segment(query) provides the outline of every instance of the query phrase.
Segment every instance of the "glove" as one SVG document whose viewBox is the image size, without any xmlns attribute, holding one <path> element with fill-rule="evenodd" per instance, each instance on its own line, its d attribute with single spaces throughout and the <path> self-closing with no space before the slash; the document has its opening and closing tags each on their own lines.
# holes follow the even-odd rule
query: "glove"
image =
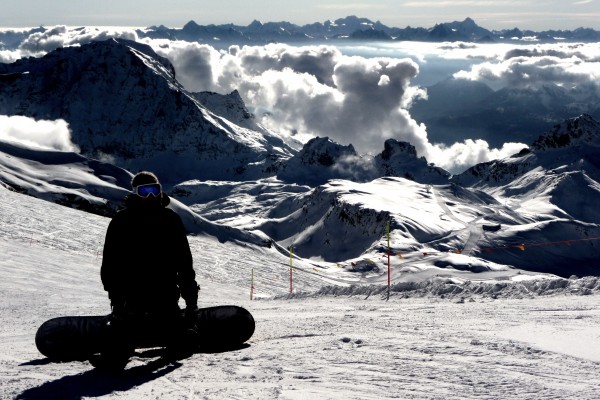
<svg viewBox="0 0 600 400">
<path fill-rule="evenodd" d="M 185 314 L 184 315 L 186 320 L 194 320 L 194 322 L 197 318 L 198 307 L 195 305 L 193 306 L 187 306 L 185 310 Z"/>
<path fill-rule="evenodd" d="M 199 308 L 195 305 L 191 306 L 187 306 L 185 310 L 184 317 L 184 324 L 186 328 L 191 329 L 195 329 L 196 327 L 198 309 Z"/>
<path fill-rule="evenodd" d="M 112 293 L 108 295 L 111 301 L 111 310 L 112 310 L 111 314 L 114 319 L 121 319 L 125 318 L 126 314 L 126 301 L 122 297 Z"/>
</svg>

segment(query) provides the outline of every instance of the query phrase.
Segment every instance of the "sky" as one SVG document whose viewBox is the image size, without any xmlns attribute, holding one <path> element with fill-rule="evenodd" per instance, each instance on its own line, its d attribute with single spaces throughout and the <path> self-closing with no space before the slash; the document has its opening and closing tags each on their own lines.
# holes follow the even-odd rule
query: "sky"
<svg viewBox="0 0 600 400">
<path fill-rule="evenodd" d="M 181 27 L 191 19 L 200 24 L 217 24 L 232 23 L 246 26 L 254 20 L 269 21 L 288 21 L 300 25 L 353 15 L 381 22 L 392 27 L 431 27 L 438 23 L 472 18 L 480 25 L 489 29 L 507 29 L 515 27 L 535 30 L 589 28 L 600 29 L 600 0 L 448 0 L 376 0 L 372 1 L 324 0 L 283 1 L 265 0 L 230 0 L 221 3 L 203 0 L 174 0 L 167 2 L 163 0 L 107 0 L 100 2 L 96 0 L 55 0 L 51 1 L 27 0 L 3 0 L 0 27 L 26 27 L 63 25 L 127 26 L 144 27 L 162 24 L 171 27 Z"/>
</svg>

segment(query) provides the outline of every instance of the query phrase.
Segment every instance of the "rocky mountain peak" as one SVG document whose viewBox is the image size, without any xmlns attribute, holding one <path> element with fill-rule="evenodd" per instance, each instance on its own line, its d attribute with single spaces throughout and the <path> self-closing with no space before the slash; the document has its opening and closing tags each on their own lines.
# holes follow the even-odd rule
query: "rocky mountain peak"
<svg viewBox="0 0 600 400">
<path fill-rule="evenodd" d="M 310 165 L 319 165 L 327 167 L 334 165 L 341 157 L 351 155 L 356 156 L 357 154 L 352 144 L 345 146 L 334 142 L 327 137 L 322 138 L 318 137 L 310 140 L 306 143 L 302 150 L 298 153 L 297 157 L 301 160 L 303 164 Z"/>
<path fill-rule="evenodd" d="M 430 165 L 424 157 L 418 157 L 416 148 L 408 142 L 403 142 L 393 139 L 387 139 L 384 144 L 384 150 L 375 157 L 374 161 L 380 176 L 398 176 L 422 183 L 442 184 L 447 182 L 450 174 L 441 168 Z"/>
<path fill-rule="evenodd" d="M 587 114 L 567 120 L 556 125 L 547 133 L 541 136 L 531 145 L 530 149 L 523 149 L 519 153 L 507 158 L 479 164 L 472 167 L 463 173 L 452 177 L 453 182 L 466 186 L 499 186 L 508 184 L 537 168 L 547 171 L 559 171 L 563 174 L 567 174 L 571 171 L 582 171 L 594 178 L 600 178 L 600 160 L 598 156 L 598 146 L 600 146 L 600 124 Z"/>
<path fill-rule="evenodd" d="M 567 120 L 554 126 L 548 133 L 541 136 L 532 143 L 532 148 L 536 150 L 544 150 L 564 148 L 569 147 L 588 144 L 593 144 L 600 145 L 600 124 L 587 114 Z"/>
<path fill-rule="evenodd" d="M 395 156 L 400 155 L 407 155 L 412 156 L 416 158 L 417 156 L 416 148 L 408 142 L 401 142 L 394 139 L 387 139 L 384 144 L 384 149 L 381 154 L 381 158 L 387 162 Z"/>
</svg>

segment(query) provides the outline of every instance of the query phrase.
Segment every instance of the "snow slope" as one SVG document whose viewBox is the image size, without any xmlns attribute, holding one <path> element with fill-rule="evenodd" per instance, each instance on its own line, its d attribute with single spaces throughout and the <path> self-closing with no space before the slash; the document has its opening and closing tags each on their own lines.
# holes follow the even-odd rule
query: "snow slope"
<svg viewBox="0 0 600 400">
<path fill-rule="evenodd" d="M 156 351 L 139 351 L 122 376 L 103 375 L 93 370 L 87 362 L 50 363 L 36 351 L 33 341 L 36 328 L 46 319 L 60 315 L 106 314 L 109 304 L 99 280 L 102 242 L 108 219 L 6 190 L 0 186 L 0 274 L 1 315 L 0 398 L 35 399 L 130 398 L 149 399 L 230 398 L 291 399 L 310 398 L 337 399 L 380 399 L 384 398 L 451 399 L 501 398 L 514 399 L 555 398 L 591 399 L 600 397 L 600 379 L 597 375 L 600 319 L 599 279 L 548 279 L 537 282 L 538 291 L 514 293 L 492 285 L 453 296 L 454 283 L 440 283 L 449 290 L 440 293 L 422 286 L 420 291 L 394 291 L 388 302 L 361 279 L 353 286 L 318 289 L 328 282 L 320 274 L 296 272 L 295 295 L 288 298 L 287 259 L 273 248 L 220 242 L 206 235 L 189 236 L 201 289 L 200 305 L 237 304 L 248 308 L 256 316 L 257 330 L 246 349 L 224 353 L 196 354 L 172 365 L 161 362 Z M 249 274 L 254 267 L 257 292 L 261 300 L 249 301 Z M 342 283 L 349 273 L 340 271 L 332 277 Z M 308 261 L 296 259 L 298 267 L 309 267 Z M 590 295 L 581 296 L 585 287 Z"/>
<path fill-rule="evenodd" d="M 489 240 L 481 247 L 501 247 L 514 245 L 516 241 L 533 246 L 525 246 L 527 250 L 511 258 L 510 264 L 520 268 L 528 268 L 538 262 L 552 267 L 545 271 L 566 276 L 573 275 L 598 274 L 600 255 L 599 239 L 600 233 L 597 205 L 600 199 L 600 124 L 586 114 L 557 124 L 550 132 L 539 137 L 530 148 L 508 158 L 478 165 L 451 179 L 459 185 L 484 191 L 505 203 L 507 208 L 503 214 L 489 215 L 488 222 L 506 224 L 506 217 L 517 216 L 523 220 L 520 225 L 501 230 L 494 234 L 494 242 Z M 484 258 L 494 261 L 507 258 L 504 251 L 489 252 Z"/>
</svg>

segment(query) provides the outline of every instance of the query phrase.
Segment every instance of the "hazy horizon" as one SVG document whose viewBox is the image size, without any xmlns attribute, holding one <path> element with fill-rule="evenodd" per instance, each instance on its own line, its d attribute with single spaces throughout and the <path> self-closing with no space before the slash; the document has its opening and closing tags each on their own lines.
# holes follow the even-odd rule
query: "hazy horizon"
<svg viewBox="0 0 600 400">
<path fill-rule="evenodd" d="M 464 0 L 451 2 L 446 0 L 404 1 L 379 0 L 366 3 L 349 3 L 338 0 L 321 1 L 310 0 L 300 3 L 279 2 L 274 4 L 264 0 L 258 0 L 251 3 L 240 0 L 229 1 L 226 7 L 218 7 L 206 1 L 178 0 L 167 4 L 157 0 L 134 0 L 126 2 L 110 0 L 101 3 L 88 0 L 82 0 L 75 3 L 68 0 L 59 0 L 41 3 L 33 0 L 6 0 L 0 18 L 0 26 L 16 28 L 59 25 L 80 26 L 113 26 L 146 27 L 161 24 L 172 27 L 181 27 L 191 20 L 201 24 L 227 24 L 248 25 L 254 20 L 269 22 L 287 21 L 299 25 L 338 19 L 353 15 L 380 22 L 388 26 L 403 28 L 407 26 L 431 27 L 435 24 L 463 20 L 468 17 L 472 18 L 480 25 L 489 29 L 510 29 L 515 27 L 539 31 L 555 29 L 574 29 L 580 27 L 600 29 L 600 5 L 597 0 L 576 0 L 566 1 L 554 0 L 542 2 L 530 0 L 515 1 L 511 0 L 487 1 Z"/>
</svg>

